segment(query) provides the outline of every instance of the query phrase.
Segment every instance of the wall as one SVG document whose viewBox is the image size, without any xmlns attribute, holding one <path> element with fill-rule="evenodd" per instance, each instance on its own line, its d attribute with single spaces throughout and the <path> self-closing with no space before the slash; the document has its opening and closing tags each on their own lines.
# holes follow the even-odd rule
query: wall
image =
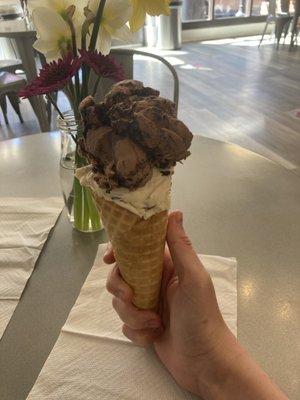
<svg viewBox="0 0 300 400">
<path fill-rule="evenodd" d="M 226 26 L 204 27 L 199 28 L 195 29 L 185 30 L 182 33 L 182 38 L 183 42 L 198 41 L 210 40 L 226 38 L 238 37 L 256 35 L 261 35 L 266 22 L 260 23 L 252 23 L 237 25 Z M 270 25 L 267 32 L 271 32 L 275 25 Z"/>
</svg>

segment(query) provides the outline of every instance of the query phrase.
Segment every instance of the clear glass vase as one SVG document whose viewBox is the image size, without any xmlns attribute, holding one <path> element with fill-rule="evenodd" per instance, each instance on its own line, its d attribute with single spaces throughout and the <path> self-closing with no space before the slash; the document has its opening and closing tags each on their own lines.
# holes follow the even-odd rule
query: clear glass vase
<svg viewBox="0 0 300 400">
<path fill-rule="evenodd" d="M 58 125 L 61 135 L 60 177 L 62 192 L 70 221 L 74 228 L 82 232 L 94 232 L 103 229 L 100 218 L 89 188 L 81 186 L 78 180 L 74 175 L 74 169 L 87 165 L 88 161 L 83 157 L 78 154 L 76 144 L 74 139 L 78 137 L 82 131 L 81 123 L 76 121 L 72 111 L 63 113 L 64 118 L 58 117 Z"/>
</svg>

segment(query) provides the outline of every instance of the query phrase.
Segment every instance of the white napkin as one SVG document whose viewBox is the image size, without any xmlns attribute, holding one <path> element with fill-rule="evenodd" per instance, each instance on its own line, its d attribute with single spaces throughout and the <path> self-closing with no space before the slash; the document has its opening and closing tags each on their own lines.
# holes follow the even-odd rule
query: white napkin
<svg viewBox="0 0 300 400">
<path fill-rule="evenodd" d="M 110 268 L 103 264 L 102 256 L 106 246 L 100 245 L 95 264 L 92 268 L 54 348 L 44 366 L 27 400 L 117 400 L 151 400 L 164 399 L 169 400 L 195 399 L 196 397 L 183 390 L 178 386 L 158 359 L 153 350 L 141 348 L 130 343 L 121 333 L 121 323 L 111 305 L 111 297 L 105 289 L 106 276 Z M 215 285 L 218 301 L 226 321 L 236 335 L 237 305 L 236 278 L 236 259 L 211 256 L 201 256 L 202 261 L 211 275 Z"/>
<path fill-rule="evenodd" d="M 31 274 L 36 261 L 48 236 L 50 230 L 55 223 L 63 207 L 63 202 L 61 198 L 55 197 L 51 198 L 0 198 L 0 340 L 21 296 L 26 283 Z"/>
</svg>

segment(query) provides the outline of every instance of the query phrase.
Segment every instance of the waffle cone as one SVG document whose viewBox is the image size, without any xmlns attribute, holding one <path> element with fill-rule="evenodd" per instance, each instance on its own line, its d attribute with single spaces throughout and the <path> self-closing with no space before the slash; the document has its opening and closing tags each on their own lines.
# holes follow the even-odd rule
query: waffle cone
<svg viewBox="0 0 300 400">
<path fill-rule="evenodd" d="M 132 289 L 134 294 L 133 302 L 139 309 L 156 309 L 158 304 L 160 290 L 165 242 L 167 224 L 168 212 L 164 211 L 154 215 L 146 220 L 113 202 L 105 199 L 94 194 L 94 199 L 101 216 L 103 224 L 107 232 L 113 247 L 116 260 L 119 266 L 122 277 Z"/>
</svg>

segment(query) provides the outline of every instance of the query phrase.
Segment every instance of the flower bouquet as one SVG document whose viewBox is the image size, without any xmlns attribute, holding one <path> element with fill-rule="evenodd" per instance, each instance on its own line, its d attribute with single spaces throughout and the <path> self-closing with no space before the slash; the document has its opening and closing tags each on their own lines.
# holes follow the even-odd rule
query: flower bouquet
<svg viewBox="0 0 300 400">
<path fill-rule="evenodd" d="M 68 132 L 68 136 L 75 142 L 74 163 L 72 170 L 87 164 L 85 157 L 80 153 L 78 144 L 83 134 L 79 106 L 82 100 L 90 94 L 95 95 L 102 78 L 109 78 L 116 82 L 124 79 L 123 69 L 109 53 L 113 37 L 126 41 L 130 40 L 131 33 L 140 29 L 143 25 L 147 14 L 152 15 L 169 14 L 169 0 L 28 0 L 28 5 L 37 33 L 37 39 L 33 47 L 45 56 L 47 62 L 40 71 L 38 76 L 19 93 L 22 98 L 27 98 L 37 95 L 45 95 L 50 103 L 52 103 L 59 115 L 59 119 Z M 89 189 L 81 186 L 78 180 L 74 176 L 73 181 L 73 226 L 80 231 L 95 231 L 101 229 L 100 219 Z M 62 113 L 58 107 L 55 94 L 58 90 L 63 90 L 69 100 L 72 111 L 72 121 L 70 124 L 70 114 Z"/>
</svg>

